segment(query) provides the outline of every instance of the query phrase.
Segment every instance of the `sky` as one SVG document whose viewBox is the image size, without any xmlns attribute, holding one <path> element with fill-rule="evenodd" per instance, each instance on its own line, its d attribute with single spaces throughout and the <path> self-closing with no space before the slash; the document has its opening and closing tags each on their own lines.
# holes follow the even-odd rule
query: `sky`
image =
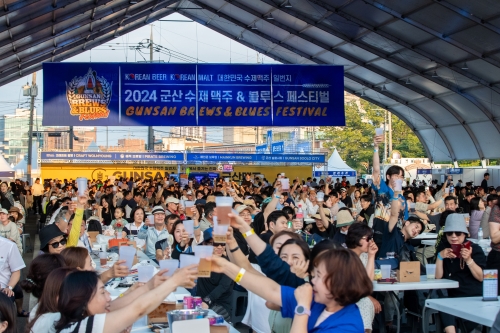
<svg viewBox="0 0 500 333">
<path fill-rule="evenodd" d="M 170 54 L 154 53 L 154 60 L 162 60 L 166 62 L 186 62 L 185 58 L 210 63 L 258 63 L 277 63 L 276 61 L 226 37 L 177 13 L 161 19 L 166 21 L 157 21 L 153 23 L 153 42 L 171 50 Z M 130 46 L 135 46 L 140 42 L 150 38 L 151 26 L 149 25 L 122 36 L 118 37 L 110 42 L 93 48 L 65 61 L 66 62 L 128 62 L 145 61 L 139 52 L 130 50 Z M 29 108 L 29 99 L 22 96 L 22 88 L 28 81 L 31 85 L 31 74 L 25 77 L 0 87 L 0 115 L 13 114 L 18 107 Z M 141 138 L 147 141 L 147 127 L 136 127 L 132 129 L 123 127 L 108 127 L 108 141 L 109 145 L 116 145 L 118 139 L 129 136 L 133 138 Z M 38 114 L 43 114 L 43 71 L 37 71 L 38 96 L 35 102 Z M 222 132 L 220 127 L 208 127 L 207 132 L 207 141 L 214 142 L 222 142 Z M 106 127 L 98 127 L 97 145 L 102 146 L 106 145 Z M 154 127 L 156 138 L 167 136 L 170 131 L 170 127 Z M 177 22 L 173 20 L 181 20 L 190 22 Z M 149 59 L 149 53 L 145 56 Z"/>
</svg>

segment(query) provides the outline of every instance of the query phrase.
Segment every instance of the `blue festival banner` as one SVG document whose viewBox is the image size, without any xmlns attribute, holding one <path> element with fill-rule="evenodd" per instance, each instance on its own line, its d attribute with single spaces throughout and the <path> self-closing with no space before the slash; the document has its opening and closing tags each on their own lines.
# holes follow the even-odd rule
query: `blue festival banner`
<svg viewBox="0 0 500 333">
<path fill-rule="evenodd" d="M 77 160 L 100 161 L 118 161 L 122 160 L 133 161 L 167 161 L 184 162 L 184 153 L 150 153 L 128 152 L 41 152 L 41 160 L 50 160 L 54 161 L 59 160 Z"/>
<path fill-rule="evenodd" d="M 285 143 L 282 141 L 278 142 L 273 142 L 271 145 L 271 153 L 274 154 L 283 154 L 285 151 Z"/>
<path fill-rule="evenodd" d="M 263 154 L 252 154 L 210 153 L 187 153 L 187 162 L 207 161 L 208 162 L 258 162 L 281 163 L 325 163 L 325 155 L 318 155 L 320 154 L 312 155 L 286 154 L 279 155 Z"/>
<path fill-rule="evenodd" d="M 256 146 L 256 153 L 263 153 L 261 154 L 267 153 L 268 147 L 268 145 L 267 144 L 264 144 Z"/>
<path fill-rule="evenodd" d="M 319 65 L 181 64 L 143 63 L 43 63 L 44 109 L 43 126 L 319 126 L 345 126 L 344 101 L 343 66 Z"/>
<path fill-rule="evenodd" d="M 313 177 L 329 176 L 336 177 L 340 178 L 345 176 L 346 177 L 356 178 L 356 171 L 314 171 L 313 175 L 315 176 Z"/>
<path fill-rule="evenodd" d="M 447 174 L 452 175 L 456 175 L 463 174 L 463 168 L 448 168 L 447 170 Z"/>
<path fill-rule="evenodd" d="M 417 169 L 417 175 L 428 175 L 432 174 L 432 169 Z"/>
</svg>

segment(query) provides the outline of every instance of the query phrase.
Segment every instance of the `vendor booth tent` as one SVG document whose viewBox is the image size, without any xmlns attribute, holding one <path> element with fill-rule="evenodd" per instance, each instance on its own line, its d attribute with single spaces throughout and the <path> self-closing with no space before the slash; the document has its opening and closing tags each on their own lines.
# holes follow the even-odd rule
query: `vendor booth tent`
<svg viewBox="0 0 500 333">
<path fill-rule="evenodd" d="M 340 178 L 344 176 L 348 178 L 355 179 L 356 177 L 356 171 L 350 167 L 343 161 L 338 152 L 336 148 L 328 160 L 326 167 L 319 167 L 321 168 L 316 167 L 314 170 L 314 177 L 325 177 L 328 175 L 334 178 Z"/>
<path fill-rule="evenodd" d="M 0 177 L 3 178 L 14 178 L 15 174 L 14 170 L 5 159 L 3 156 L 4 155 L 0 155 Z"/>
</svg>

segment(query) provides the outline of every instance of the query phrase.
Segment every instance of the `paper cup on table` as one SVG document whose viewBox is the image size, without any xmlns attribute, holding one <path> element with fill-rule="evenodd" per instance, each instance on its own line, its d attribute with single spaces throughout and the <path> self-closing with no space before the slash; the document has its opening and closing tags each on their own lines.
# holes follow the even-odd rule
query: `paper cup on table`
<svg viewBox="0 0 500 333">
<path fill-rule="evenodd" d="M 200 261 L 200 258 L 196 256 L 185 254 L 180 254 L 180 268 L 182 268 L 193 264 L 198 265 L 199 265 Z"/>
<path fill-rule="evenodd" d="M 381 265 L 382 279 L 389 279 L 390 277 L 391 269 L 391 265 Z"/>
<path fill-rule="evenodd" d="M 227 233 L 229 225 L 214 225 L 213 234 L 213 239 L 214 243 L 224 243 L 224 245 L 227 241 Z"/>
<path fill-rule="evenodd" d="M 162 275 L 165 276 L 172 276 L 177 268 L 179 267 L 179 260 L 175 259 L 171 259 L 169 260 L 160 260 L 159 263 L 160 270 L 167 269 L 168 269 L 168 272 Z M 181 256 L 183 255 L 182 253 Z"/>
<path fill-rule="evenodd" d="M 280 180 L 281 184 L 281 188 L 282 192 L 288 192 L 290 189 L 290 183 L 288 178 L 283 178 Z"/>
<path fill-rule="evenodd" d="M 184 201 L 185 212 L 186 216 L 191 217 L 193 216 L 193 211 L 192 213 L 191 209 L 194 205 L 194 201 Z"/>
<path fill-rule="evenodd" d="M 120 246 L 119 249 L 119 259 L 122 260 L 126 260 L 125 264 L 128 268 L 130 270 L 133 265 L 133 263 L 134 257 L 136 253 L 136 249 L 134 247 L 130 246 Z"/>
<path fill-rule="evenodd" d="M 195 246 L 194 249 L 195 257 L 196 257 L 200 258 L 198 270 L 198 277 L 209 278 L 211 273 L 211 262 L 204 259 L 210 257 L 211 257 L 213 253 L 213 246 Z"/>
<path fill-rule="evenodd" d="M 218 224 L 223 225 L 221 224 L 229 225 L 230 223 L 230 218 L 228 214 L 232 213 L 232 209 L 233 199 L 232 197 L 216 197 L 216 210 L 217 214 Z"/>
<path fill-rule="evenodd" d="M 145 266 L 140 265 L 136 268 L 138 268 L 138 282 L 142 283 L 146 283 L 153 277 L 154 273 L 154 266 L 149 266 L 151 265 Z"/>
<path fill-rule="evenodd" d="M 317 201 L 323 202 L 324 200 L 324 194 L 325 196 L 324 192 L 318 192 L 316 197 L 317 199 Z"/>
<path fill-rule="evenodd" d="M 189 238 L 194 238 L 194 221 L 192 220 L 185 220 L 184 222 L 183 220 L 183 225 L 186 231 L 189 235 Z"/>
<path fill-rule="evenodd" d="M 426 267 L 426 275 L 428 280 L 435 279 L 436 264 L 427 264 Z"/>
<path fill-rule="evenodd" d="M 87 178 L 83 177 L 79 177 L 76 179 L 78 191 L 79 196 L 84 196 L 87 188 L 87 182 L 88 182 Z"/>
<path fill-rule="evenodd" d="M 379 136 L 384 134 L 384 128 L 375 128 L 375 132 L 376 136 Z"/>
</svg>

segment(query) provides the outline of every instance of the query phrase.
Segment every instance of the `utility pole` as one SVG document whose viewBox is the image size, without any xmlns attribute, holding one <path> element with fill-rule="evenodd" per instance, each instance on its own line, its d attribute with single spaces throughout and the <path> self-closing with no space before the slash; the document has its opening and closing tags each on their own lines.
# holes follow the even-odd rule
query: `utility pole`
<svg viewBox="0 0 500 333">
<path fill-rule="evenodd" d="M 387 109 L 384 113 L 384 164 L 386 163 L 388 156 L 388 152 L 387 135 L 388 128 L 387 123 Z"/>
<path fill-rule="evenodd" d="M 69 129 L 69 148 L 72 152 L 73 151 L 74 135 L 74 133 L 73 126 L 70 126 Z"/>
<path fill-rule="evenodd" d="M 388 157 L 389 159 L 392 158 L 392 146 L 393 148 L 392 140 L 392 114 L 388 111 L 387 110 L 388 120 L 388 134 L 389 138 L 388 149 Z"/>
<path fill-rule="evenodd" d="M 154 151 L 154 131 L 152 126 L 148 126 L 148 150 L 150 151 Z M 153 25 L 151 25 L 150 42 L 149 40 L 150 52 L 150 61 L 152 64 L 153 60 Z"/>
<path fill-rule="evenodd" d="M 23 88 L 24 92 L 23 95 L 25 96 L 27 95 L 31 97 L 30 110 L 29 126 L 28 137 L 28 150 L 27 173 L 27 181 L 29 181 L 32 186 L 31 171 L 32 173 L 32 153 L 33 155 L 32 146 L 33 120 L 34 116 L 34 102 L 37 95 L 36 72 L 32 73 L 32 84 L 29 88 L 29 94 L 30 95 L 26 94 L 27 87 Z"/>
</svg>

